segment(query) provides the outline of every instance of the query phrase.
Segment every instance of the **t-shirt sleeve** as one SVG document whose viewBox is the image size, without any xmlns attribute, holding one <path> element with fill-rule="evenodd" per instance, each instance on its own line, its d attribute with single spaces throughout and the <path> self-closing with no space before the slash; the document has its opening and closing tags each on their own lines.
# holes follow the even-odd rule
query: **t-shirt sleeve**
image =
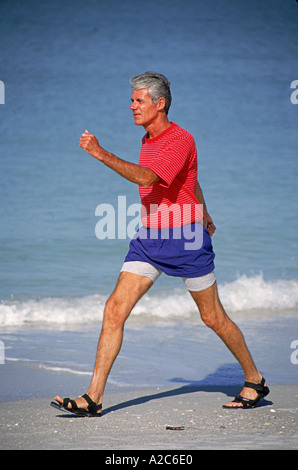
<svg viewBox="0 0 298 470">
<path fill-rule="evenodd" d="M 163 185 L 167 187 L 170 186 L 176 177 L 180 172 L 187 161 L 191 152 L 191 148 L 190 143 L 183 139 L 179 140 L 175 140 L 164 149 L 159 152 L 151 161 L 150 163 L 146 165 L 149 168 L 162 179 L 161 185 Z"/>
</svg>

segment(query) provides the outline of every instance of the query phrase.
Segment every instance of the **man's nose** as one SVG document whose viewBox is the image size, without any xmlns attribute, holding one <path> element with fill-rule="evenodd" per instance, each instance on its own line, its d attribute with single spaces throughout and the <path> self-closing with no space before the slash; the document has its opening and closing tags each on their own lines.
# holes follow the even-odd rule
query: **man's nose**
<svg viewBox="0 0 298 470">
<path fill-rule="evenodd" d="M 137 108 L 137 103 L 136 102 L 132 102 L 130 108 L 132 110 L 138 109 Z"/>
</svg>

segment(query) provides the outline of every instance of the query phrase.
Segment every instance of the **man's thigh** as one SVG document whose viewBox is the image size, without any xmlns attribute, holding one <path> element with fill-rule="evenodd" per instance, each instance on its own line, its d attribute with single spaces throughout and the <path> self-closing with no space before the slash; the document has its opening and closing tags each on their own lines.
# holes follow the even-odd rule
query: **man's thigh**
<svg viewBox="0 0 298 470">
<path fill-rule="evenodd" d="M 197 305 L 203 320 L 207 318 L 213 317 L 220 317 L 225 316 L 225 312 L 222 306 L 218 296 L 217 284 L 215 280 L 212 286 L 209 287 L 204 290 L 198 292 L 194 291 L 189 291 Z"/>
<path fill-rule="evenodd" d="M 138 301 L 150 288 L 153 284 L 153 282 L 150 278 L 130 272 L 122 271 L 119 276 L 117 283 L 113 292 L 108 300 L 107 304 L 115 306 L 124 316 L 128 317 L 131 311 Z"/>
</svg>

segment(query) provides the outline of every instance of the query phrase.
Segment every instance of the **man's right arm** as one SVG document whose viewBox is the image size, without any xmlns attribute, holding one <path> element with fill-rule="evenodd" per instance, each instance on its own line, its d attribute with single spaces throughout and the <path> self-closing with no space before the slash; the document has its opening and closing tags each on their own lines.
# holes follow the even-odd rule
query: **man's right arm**
<svg viewBox="0 0 298 470">
<path fill-rule="evenodd" d="M 100 146 L 96 137 L 85 130 L 80 140 L 80 146 L 87 152 L 126 179 L 134 183 L 147 188 L 161 179 L 150 169 L 121 159 L 111 153 L 106 151 Z"/>
</svg>

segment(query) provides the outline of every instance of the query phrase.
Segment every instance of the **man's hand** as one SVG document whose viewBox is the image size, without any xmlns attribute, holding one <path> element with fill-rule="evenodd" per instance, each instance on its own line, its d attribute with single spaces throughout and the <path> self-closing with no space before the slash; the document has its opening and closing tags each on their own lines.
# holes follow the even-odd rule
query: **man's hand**
<svg viewBox="0 0 298 470">
<path fill-rule="evenodd" d="M 213 223 L 213 221 L 211 217 L 207 211 L 204 215 L 204 223 L 205 229 L 206 227 L 208 231 L 210 236 L 212 237 L 216 229 L 216 227 Z"/>
<path fill-rule="evenodd" d="M 94 135 L 89 133 L 88 130 L 85 130 L 80 139 L 80 147 L 81 147 L 87 152 L 95 158 L 101 160 L 101 157 L 103 150 L 100 146 L 97 139 Z"/>
</svg>

